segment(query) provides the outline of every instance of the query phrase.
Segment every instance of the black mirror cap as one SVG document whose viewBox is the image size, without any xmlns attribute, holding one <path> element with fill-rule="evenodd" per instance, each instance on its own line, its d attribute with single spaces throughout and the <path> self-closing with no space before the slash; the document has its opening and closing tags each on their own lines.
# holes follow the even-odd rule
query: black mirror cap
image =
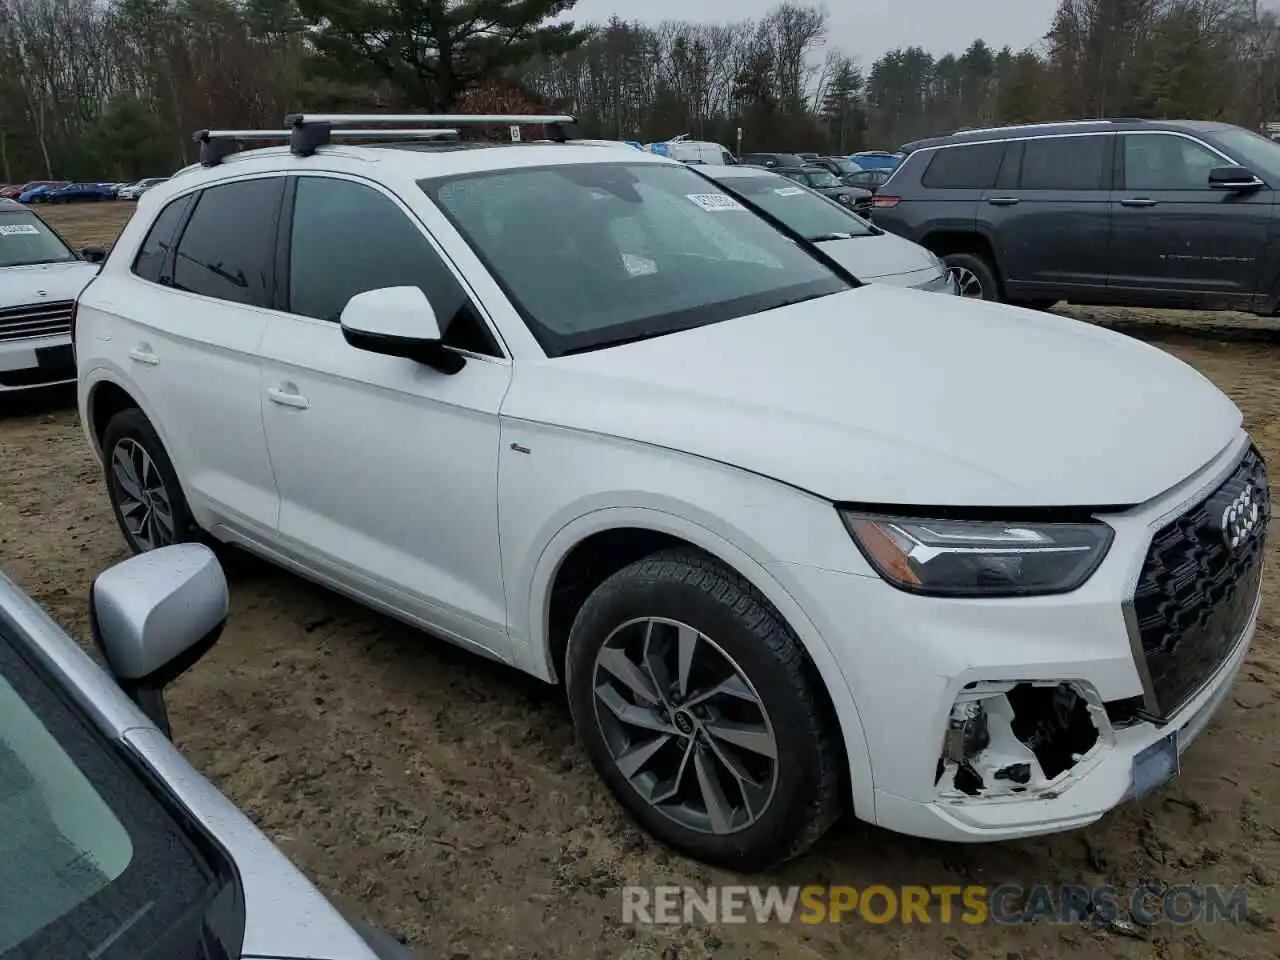
<svg viewBox="0 0 1280 960">
<path fill-rule="evenodd" d="M 1209 172 L 1208 183 L 1212 189 L 1233 190 L 1255 190 L 1266 185 L 1251 169 L 1233 164 L 1214 168 Z"/>
<path fill-rule="evenodd" d="M 391 336 L 356 330 L 343 325 L 342 330 L 344 338 L 349 345 L 357 349 L 382 355 L 405 358 L 427 365 L 443 373 L 452 375 L 461 371 L 466 363 L 465 357 L 447 348 L 438 340 Z"/>
<path fill-rule="evenodd" d="M 81 257 L 86 261 L 90 263 L 100 264 L 106 260 L 107 252 L 104 248 L 96 246 L 88 246 L 81 249 Z"/>
</svg>

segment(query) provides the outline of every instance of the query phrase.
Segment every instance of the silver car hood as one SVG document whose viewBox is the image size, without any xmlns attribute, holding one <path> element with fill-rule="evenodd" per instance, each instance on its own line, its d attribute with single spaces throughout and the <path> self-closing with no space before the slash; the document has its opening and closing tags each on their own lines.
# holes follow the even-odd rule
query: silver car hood
<svg viewBox="0 0 1280 960">
<path fill-rule="evenodd" d="M 891 233 L 886 232 L 878 235 L 821 241 L 819 247 L 860 280 L 867 282 L 893 283 L 895 279 L 925 271 L 937 274 L 941 273 L 929 252 L 924 247 Z"/>
</svg>

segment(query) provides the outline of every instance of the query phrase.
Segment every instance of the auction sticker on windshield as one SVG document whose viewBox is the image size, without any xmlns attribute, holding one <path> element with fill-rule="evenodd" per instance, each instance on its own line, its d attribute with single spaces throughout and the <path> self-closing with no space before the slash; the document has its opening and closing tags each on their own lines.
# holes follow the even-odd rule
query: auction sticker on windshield
<svg viewBox="0 0 1280 960">
<path fill-rule="evenodd" d="M 745 210 L 743 206 L 730 196 L 723 194 L 691 194 L 686 197 L 702 209 L 711 212 L 716 212 L 734 210 Z"/>
<path fill-rule="evenodd" d="M 779 188 L 774 191 L 778 196 L 787 197 L 803 195 L 804 189 L 800 187 L 786 187 L 782 188 Z"/>
<path fill-rule="evenodd" d="M 28 224 L 0 224 L 0 236 L 19 235 L 39 235 L 39 231 L 34 225 Z"/>
</svg>

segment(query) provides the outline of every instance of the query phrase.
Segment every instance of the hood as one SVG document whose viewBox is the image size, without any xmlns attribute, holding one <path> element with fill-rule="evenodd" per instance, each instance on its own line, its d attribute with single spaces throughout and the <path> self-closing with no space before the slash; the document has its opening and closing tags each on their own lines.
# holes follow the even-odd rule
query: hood
<svg viewBox="0 0 1280 960">
<path fill-rule="evenodd" d="M 1137 504 L 1165 491 L 1208 463 L 1239 435 L 1241 412 L 1211 382 L 1177 359 L 1139 341 L 1077 321 L 1017 307 L 873 285 L 785 308 L 593 353 L 517 364 L 503 415 L 629 439 L 705 457 L 779 480 L 835 501 L 914 505 L 985 506 L 1101 506 Z"/>
<path fill-rule="evenodd" d="M 921 246 L 894 234 L 885 232 L 878 235 L 853 237 L 848 239 L 820 241 L 821 249 L 861 280 L 869 282 L 929 271 L 934 275 L 940 272 L 931 254 Z"/>
<path fill-rule="evenodd" d="M 98 273 L 98 265 L 77 260 L 63 263 L 5 267 L 0 268 L 0 309 L 24 305 L 75 300 L 84 288 Z"/>
</svg>

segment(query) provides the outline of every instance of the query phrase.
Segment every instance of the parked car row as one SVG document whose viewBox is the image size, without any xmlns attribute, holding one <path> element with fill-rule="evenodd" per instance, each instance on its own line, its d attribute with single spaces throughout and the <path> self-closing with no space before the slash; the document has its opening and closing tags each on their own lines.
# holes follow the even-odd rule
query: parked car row
<svg viewBox="0 0 1280 960">
<path fill-rule="evenodd" d="M 102 182 L 33 181 L 24 184 L 8 185 L 0 189 L 0 198 L 16 200 L 22 203 L 46 202 L 54 203 L 124 199 L 136 200 L 144 192 L 168 178 L 147 178 L 133 183 Z"/>
<path fill-rule="evenodd" d="M 743 165 L 687 165 L 651 153 L 570 143 L 403 142 L 327 149 L 331 129 L 361 118 L 288 117 L 290 150 L 238 150 L 243 132 L 208 133 L 201 162 L 148 192 L 75 310 L 80 418 L 124 539 L 135 554 L 197 541 L 235 544 L 438 636 L 565 688 L 576 733 L 615 799 L 662 843 L 714 864 L 749 870 L 800 854 L 844 811 L 902 833 L 969 842 L 1030 836 L 1081 827 L 1176 775 L 1181 754 L 1226 698 L 1255 632 L 1270 507 L 1267 470 L 1231 400 L 1166 352 L 1091 325 L 1003 305 L 903 288 L 942 267 L 927 256 L 865 284 L 847 265 L 876 253 L 917 255 L 837 204 L 772 172 Z M 572 118 L 521 118 L 555 128 Z"/>
</svg>

